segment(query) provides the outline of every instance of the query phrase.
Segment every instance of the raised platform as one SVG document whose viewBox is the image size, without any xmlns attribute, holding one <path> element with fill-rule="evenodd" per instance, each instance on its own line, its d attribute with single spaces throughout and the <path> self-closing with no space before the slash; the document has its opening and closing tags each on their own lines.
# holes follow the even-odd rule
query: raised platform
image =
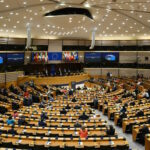
<svg viewBox="0 0 150 150">
<path fill-rule="evenodd" d="M 80 83 L 88 80 L 89 79 L 89 75 L 87 74 L 81 74 L 77 75 L 68 76 L 56 77 L 42 77 L 30 76 L 18 77 L 17 84 L 19 85 L 32 80 L 32 82 L 33 80 L 35 84 L 39 85 L 43 84 L 52 85 L 68 85 L 73 81 L 78 82 L 76 83 Z"/>
</svg>

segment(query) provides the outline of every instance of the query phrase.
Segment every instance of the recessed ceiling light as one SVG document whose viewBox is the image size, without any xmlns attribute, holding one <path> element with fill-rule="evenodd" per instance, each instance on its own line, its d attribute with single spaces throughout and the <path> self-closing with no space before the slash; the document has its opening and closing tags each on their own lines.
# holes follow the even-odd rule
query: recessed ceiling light
<svg viewBox="0 0 150 150">
<path fill-rule="evenodd" d="M 61 6 L 65 6 L 67 4 L 63 3 L 60 3 Z"/>
<path fill-rule="evenodd" d="M 89 3 L 85 3 L 84 6 L 84 7 L 89 8 L 91 7 Z"/>
</svg>

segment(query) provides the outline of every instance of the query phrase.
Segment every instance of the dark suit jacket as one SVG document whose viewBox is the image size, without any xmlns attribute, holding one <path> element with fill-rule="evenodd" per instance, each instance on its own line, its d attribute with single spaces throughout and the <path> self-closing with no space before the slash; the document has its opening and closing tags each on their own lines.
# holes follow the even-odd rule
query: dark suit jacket
<svg viewBox="0 0 150 150">
<path fill-rule="evenodd" d="M 79 123 L 75 123 L 74 126 L 76 128 L 80 128 L 81 126 L 81 124 Z"/>
<path fill-rule="evenodd" d="M 66 110 L 62 110 L 61 109 L 60 114 L 66 114 L 68 112 Z"/>
<path fill-rule="evenodd" d="M 78 101 L 74 98 L 73 97 L 72 102 L 76 102 Z"/>
<path fill-rule="evenodd" d="M 89 116 L 85 115 L 82 115 L 80 116 L 79 117 L 80 120 L 85 120 L 89 119 Z"/>
</svg>

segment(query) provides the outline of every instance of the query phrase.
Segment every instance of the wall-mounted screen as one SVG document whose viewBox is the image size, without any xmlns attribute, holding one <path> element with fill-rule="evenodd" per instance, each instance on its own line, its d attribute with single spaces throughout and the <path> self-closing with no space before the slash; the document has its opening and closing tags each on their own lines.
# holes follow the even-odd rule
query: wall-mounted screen
<svg viewBox="0 0 150 150">
<path fill-rule="evenodd" d="M 16 64 L 17 65 L 25 63 L 24 62 L 24 53 L 10 53 L 6 54 L 7 56 L 7 63 L 10 64 Z"/>
<path fill-rule="evenodd" d="M 109 52 L 107 53 L 102 53 L 102 58 L 104 62 L 119 62 L 119 53 L 117 52 Z"/>
<path fill-rule="evenodd" d="M 85 56 L 84 57 L 85 63 L 100 63 L 101 61 L 101 53 L 97 52 L 85 52 Z"/>
<path fill-rule="evenodd" d="M 6 59 L 6 54 L 4 53 L 0 53 L 0 65 L 4 64 L 4 63 Z"/>
<path fill-rule="evenodd" d="M 48 61 L 48 53 L 46 52 L 33 52 L 32 55 L 32 62 L 39 63 L 47 63 Z"/>
<path fill-rule="evenodd" d="M 62 59 L 62 52 L 49 52 L 48 55 L 48 60 L 51 61 L 61 61 Z"/>
<path fill-rule="evenodd" d="M 74 52 L 76 51 L 72 52 L 63 52 L 63 60 L 66 61 L 70 62 L 73 61 L 77 61 L 78 59 L 78 52 Z"/>
</svg>

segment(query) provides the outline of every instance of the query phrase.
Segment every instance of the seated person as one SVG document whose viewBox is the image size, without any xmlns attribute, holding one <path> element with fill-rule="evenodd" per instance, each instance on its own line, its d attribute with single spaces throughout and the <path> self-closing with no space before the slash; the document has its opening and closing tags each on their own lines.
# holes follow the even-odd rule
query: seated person
<svg viewBox="0 0 150 150">
<path fill-rule="evenodd" d="M 12 109 L 14 110 L 18 110 L 19 108 L 19 104 L 15 102 L 12 102 Z"/>
<path fill-rule="evenodd" d="M 8 130 L 8 134 L 14 134 L 12 135 L 17 134 L 17 132 L 14 128 L 14 126 L 12 126 L 11 129 Z"/>
<path fill-rule="evenodd" d="M 24 115 L 23 117 L 21 113 L 19 116 L 18 123 L 18 125 L 28 125 L 27 120 L 26 122 Z"/>
<path fill-rule="evenodd" d="M 119 99 L 115 102 L 118 103 L 122 103 L 121 99 Z"/>
<path fill-rule="evenodd" d="M 126 112 L 126 108 L 127 107 L 123 106 L 120 111 L 120 113 L 125 113 Z"/>
<path fill-rule="evenodd" d="M 15 120 L 11 117 L 13 116 L 9 116 L 9 117 L 6 122 L 7 122 L 8 125 L 14 125 L 15 124 Z"/>
<path fill-rule="evenodd" d="M 104 104 L 108 104 L 108 103 L 105 99 Z"/>
<path fill-rule="evenodd" d="M 16 111 L 15 110 L 13 116 L 15 120 L 16 117 L 18 117 L 18 112 Z"/>
<path fill-rule="evenodd" d="M 88 132 L 85 128 L 84 125 L 79 132 L 80 138 L 87 138 L 88 134 Z"/>
<path fill-rule="evenodd" d="M 144 116 L 144 112 L 141 110 L 140 110 L 136 113 L 136 117 L 139 117 Z"/>
<path fill-rule="evenodd" d="M 38 124 L 40 127 L 46 127 L 47 125 L 45 121 L 43 120 L 45 119 L 41 119 Z"/>
<path fill-rule="evenodd" d="M 84 84 L 83 90 L 87 90 L 86 84 L 85 86 Z"/>
<path fill-rule="evenodd" d="M 60 112 L 60 114 L 67 114 L 67 112 L 64 107 Z"/>
<path fill-rule="evenodd" d="M 73 95 L 73 90 L 71 88 L 69 91 L 69 95 Z"/>
<path fill-rule="evenodd" d="M 72 102 L 77 102 L 77 100 L 76 100 L 75 96 L 72 98 Z"/>
<path fill-rule="evenodd" d="M 76 122 L 74 125 L 75 128 L 81 127 L 81 125 L 77 119 Z"/>
<path fill-rule="evenodd" d="M 112 136 L 115 135 L 115 130 L 113 126 L 111 124 L 108 129 L 107 127 L 107 131 L 106 132 L 108 136 Z"/>
<path fill-rule="evenodd" d="M 148 118 L 147 121 L 148 124 L 150 124 L 150 118 Z"/>
<path fill-rule="evenodd" d="M 131 103 L 130 101 L 130 106 L 134 106 L 135 104 L 135 102 L 133 100 Z"/>
<path fill-rule="evenodd" d="M 39 104 L 39 108 L 45 108 L 44 102 L 43 101 Z"/>
<path fill-rule="evenodd" d="M 89 119 L 89 116 L 86 115 L 84 111 L 83 114 L 79 116 L 79 120 L 85 120 Z"/>
<path fill-rule="evenodd" d="M 70 109 L 71 108 L 68 103 L 66 107 L 64 108 L 66 109 Z"/>
<path fill-rule="evenodd" d="M 149 133 L 150 133 L 149 128 L 145 125 L 139 130 L 140 132 L 140 141 L 143 145 L 145 142 L 145 135 Z"/>
<path fill-rule="evenodd" d="M 97 109 L 98 107 L 98 100 L 97 96 L 96 96 L 93 101 L 94 108 Z"/>
<path fill-rule="evenodd" d="M 75 105 L 74 109 L 81 109 L 81 106 L 79 105 Z"/>
<path fill-rule="evenodd" d="M 48 97 L 50 102 L 53 102 L 54 100 L 54 99 L 50 94 Z"/>
<path fill-rule="evenodd" d="M 41 114 L 41 119 L 48 119 L 47 113 L 43 112 Z"/>
<path fill-rule="evenodd" d="M 77 90 L 81 90 L 81 87 L 79 86 L 78 85 Z"/>
<path fill-rule="evenodd" d="M 141 133 L 145 134 L 149 133 L 149 129 L 148 126 L 144 125 L 140 130 Z"/>
</svg>

